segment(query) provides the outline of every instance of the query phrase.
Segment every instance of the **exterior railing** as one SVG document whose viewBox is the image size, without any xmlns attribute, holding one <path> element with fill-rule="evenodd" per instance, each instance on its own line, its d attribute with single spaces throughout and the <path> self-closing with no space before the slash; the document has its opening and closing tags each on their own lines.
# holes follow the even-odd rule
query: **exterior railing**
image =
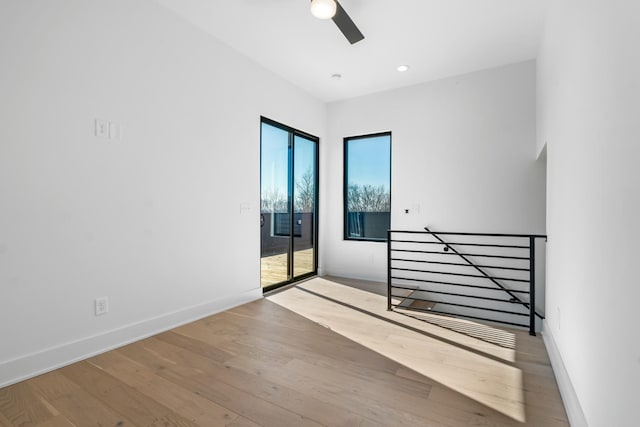
<svg viewBox="0 0 640 427">
<path fill-rule="evenodd" d="M 536 284 L 536 240 L 546 239 L 546 235 L 526 234 L 476 233 L 456 232 L 434 232 L 425 226 L 425 231 L 413 231 L 391 230 L 387 231 L 388 273 L 387 308 L 418 311 L 455 316 L 528 328 L 531 335 L 535 335 L 535 317 L 544 317 L 535 310 Z"/>
</svg>

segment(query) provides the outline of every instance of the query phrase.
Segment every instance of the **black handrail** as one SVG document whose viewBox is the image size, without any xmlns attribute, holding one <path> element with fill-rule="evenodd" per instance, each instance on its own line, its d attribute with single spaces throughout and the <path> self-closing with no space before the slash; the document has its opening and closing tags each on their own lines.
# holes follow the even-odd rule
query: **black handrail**
<svg viewBox="0 0 640 427">
<path fill-rule="evenodd" d="M 537 234 L 519 234 L 497 233 L 481 233 L 459 232 L 438 232 L 439 235 L 449 235 L 470 236 L 493 237 L 516 237 L 527 238 L 531 237 L 538 238 L 547 238 L 547 235 Z M 425 231 L 409 230 L 390 230 L 397 233 L 416 234 L 425 234 Z M 429 231 L 429 235 L 434 233 Z"/>
<path fill-rule="evenodd" d="M 473 314 L 456 314 L 457 316 L 527 327 L 531 335 L 535 335 L 535 317 L 545 318 L 535 308 L 535 239 L 547 237 L 544 235 L 491 233 L 435 232 L 424 226 L 425 231 L 403 230 L 387 230 L 388 311 L 397 308 L 453 315 L 443 311 L 403 304 L 407 301 L 419 301 L 504 314 L 529 317 L 528 324 L 515 323 L 504 318 L 492 319 Z M 527 238 L 528 244 L 506 241 L 491 243 L 492 240 L 465 242 L 447 242 L 439 235 L 462 236 L 469 236 L 485 238 L 497 237 L 512 238 Z M 500 306 L 472 305 L 471 300 L 481 300 L 503 304 L 517 304 L 527 308 L 528 314 L 497 308 Z M 465 287 L 506 293 L 511 299 L 498 298 L 471 293 L 461 293 Z M 499 258 L 512 264 L 500 265 L 476 264 L 466 256 Z M 393 240 L 394 234 L 421 234 L 430 235 L 439 242 L 419 240 L 419 237 Z M 513 277 L 499 277 L 490 275 L 483 268 L 507 271 L 503 276 L 509 276 L 508 271 L 512 271 L 516 276 L 522 277 L 519 273 L 528 273 L 528 279 Z M 415 246 L 406 246 L 410 245 L 423 244 L 444 244 L 444 252 L 417 250 Z M 452 271 L 443 271 L 435 266 L 449 267 L 470 267 L 478 271 L 481 275 Z M 456 255 L 466 263 L 448 262 L 431 258 L 434 255 Z M 420 295 L 419 291 L 464 299 L 440 301 L 429 299 L 428 295 Z M 511 289 L 498 281 L 512 282 L 514 289 L 517 283 L 528 283 L 529 290 Z M 462 283 L 443 281 L 436 277 L 432 279 L 433 274 L 437 275 L 456 276 Z M 472 252 L 479 251 L 485 248 L 485 253 L 461 253 L 454 246 L 476 247 Z M 411 263 L 434 264 L 434 269 L 412 268 Z M 478 285 L 477 279 L 487 279 L 494 287 Z M 415 288 L 408 284 L 393 284 L 394 280 L 401 280 L 416 283 Z M 528 269 L 513 263 L 528 260 Z M 409 253 L 424 255 L 428 258 L 414 259 Z M 423 288 L 419 284 L 445 286 L 438 288 Z M 393 295 L 393 288 L 404 291 L 405 295 Z M 402 252 L 408 254 L 403 257 L 394 257 L 393 252 Z M 516 294 L 529 294 L 529 301 L 524 300 Z M 513 252 L 522 251 L 528 249 L 528 256 L 514 256 L 523 254 Z M 394 304 L 393 297 L 405 299 L 398 304 Z M 465 278 L 475 278 L 477 283 L 471 284 Z M 448 291 L 449 286 L 457 287 L 457 291 Z M 492 248 L 496 248 L 493 253 L 489 252 Z M 393 275 L 394 270 L 401 274 Z"/>
</svg>

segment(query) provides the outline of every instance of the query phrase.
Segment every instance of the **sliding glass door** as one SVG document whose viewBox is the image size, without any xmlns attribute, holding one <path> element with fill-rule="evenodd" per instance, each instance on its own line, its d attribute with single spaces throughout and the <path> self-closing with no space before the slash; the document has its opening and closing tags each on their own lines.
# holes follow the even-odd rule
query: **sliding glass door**
<svg viewBox="0 0 640 427">
<path fill-rule="evenodd" d="M 263 118 L 261 123 L 261 285 L 266 291 L 316 273 L 317 269 L 317 209 L 318 165 L 318 138 L 309 135 L 273 121 Z"/>
<path fill-rule="evenodd" d="M 289 255 L 291 243 L 290 238 L 290 203 L 289 199 L 290 163 L 291 163 L 289 133 L 284 129 L 262 122 L 261 127 L 261 213 L 260 217 L 261 231 L 261 283 L 263 288 L 289 280 L 290 264 Z"/>
</svg>

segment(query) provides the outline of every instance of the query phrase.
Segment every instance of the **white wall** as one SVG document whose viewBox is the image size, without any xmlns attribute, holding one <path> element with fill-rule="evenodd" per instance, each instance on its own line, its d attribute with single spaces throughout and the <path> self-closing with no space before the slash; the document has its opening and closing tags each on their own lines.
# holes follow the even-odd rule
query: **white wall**
<svg viewBox="0 0 640 427">
<path fill-rule="evenodd" d="M 323 137 L 326 106 L 243 57 L 152 1 L 130 0 L 91 2 L 85 0 L 33 1 L 3 1 L 0 5 L 0 296 L 0 386 L 73 359 L 261 295 L 259 287 L 259 122 L 261 114 Z M 116 121 L 123 127 L 120 141 L 94 137 L 94 118 Z M 105 316 L 93 317 L 93 300 L 108 295 L 111 311 Z M 240 215 L 240 203 L 250 203 L 253 213 Z"/>
<path fill-rule="evenodd" d="M 640 3 L 620 0 L 601 1 L 563 0 L 552 2 L 539 58 L 539 125 L 538 146 L 547 143 L 548 166 L 548 209 L 547 322 L 545 326 L 546 339 L 550 347 L 558 352 L 554 365 L 573 426 L 638 426 L 640 380 L 640 326 L 638 263 L 640 232 L 640 177 L 638 166 L 640 159 Z"/>
<path fill-rule="evenodd" d="M 421 230 L 424 225 L 442 231 L 545 233 L 545 160 L 535 161 L 535 63 L 531 61 L 330 104 L 328 108 L 328 138 L 321 147 L 321 228 L 320 245 L 322 273 L 375 280 L 386 280 L 386 245 L 382 243 L 343 241 L 343 204 L 343 137 L 385 131 L 392 131 L 392 228 Z M 403 210 L 420 205 L 419 213 L 406 215 Z"/>
</svg>

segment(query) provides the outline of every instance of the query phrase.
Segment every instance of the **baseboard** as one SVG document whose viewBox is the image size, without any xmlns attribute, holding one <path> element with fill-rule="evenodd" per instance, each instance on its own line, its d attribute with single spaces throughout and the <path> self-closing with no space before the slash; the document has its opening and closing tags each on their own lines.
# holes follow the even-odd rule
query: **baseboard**
<svg viewBox="0 0 640 427">
<path fill-rule="evenodd" d="M 14 359 L 0 363 L 0 387 L 4 387 L 73 363 L 148 337 L 234 307 L 262 298 L 262 288 L 257 288 L 241 294 L 226 297 L 193 306 L 160 316 L 148 319 L 75 341 L 66 343 Z"/>
<path fill-rule="evenodd" d="M 372 282 L 384 283 L 388 282 L 386 276 L 382 277 L 378 276 L 366 275 L 355 275 L 351 272 L 347 271 L 331 270 L 327 270 L 325 269 L 322 275 L 318 274 L 320 276 L 331 276 L 343 278 L 345 279 L 360 280 Z"/>
<path fill-rule="evenodd" d="M 543 323 L 542 337 L 548 354 L 563 402 L 571 427 L 588 427 L 587 421 L 567 371 L 546 319 Z"/>
</svg>

